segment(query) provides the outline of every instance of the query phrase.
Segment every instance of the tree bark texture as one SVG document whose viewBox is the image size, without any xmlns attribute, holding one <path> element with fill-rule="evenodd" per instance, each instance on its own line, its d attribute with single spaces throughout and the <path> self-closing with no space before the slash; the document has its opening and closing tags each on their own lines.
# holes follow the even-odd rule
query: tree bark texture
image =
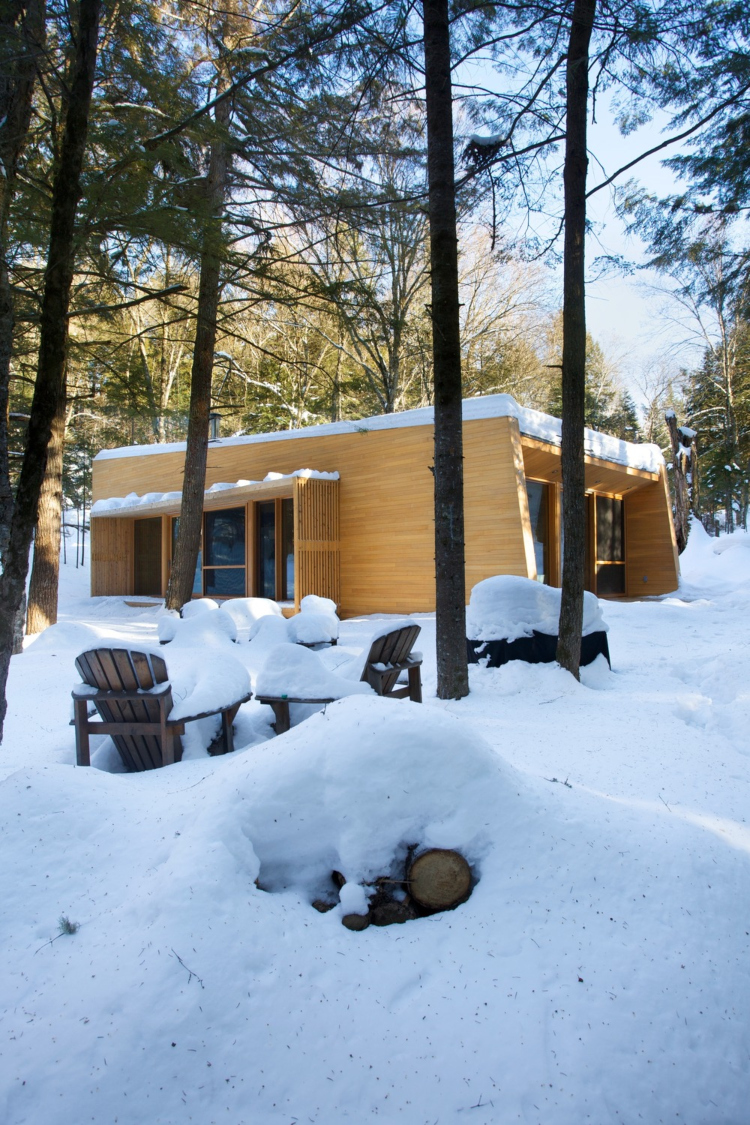
<svg viewBox="0 0 750 1125">
<path fill-rule="evenodd" d="M 13 495 L 10 480 L 8 450 L 8 417 L 10 370 L 14 325 L 13 303 L 8 266 L 8 222 L 17 179 L 18 166 L 28 134 L 31 116 L 33 92 L 39 60 L 45 46 L 46 0 L 17 0 L 0 5 L 0 165 L 2 169 L 0 176 L 0 560 L 4 557 L 7 546 L 13 505 Z"/>
<path fill-rule="evenodd" d="M 588 81 L 589 51 L 597 0 L 574 0 L 566 72 L 566 138 L 564 168 L 564 261 L 562 391 L 562 430 L 561 457 L 563 488 L 564 558 L 557 661 L 579 679 L 585 577 L 585 475 L 584 442 L 586 334 L 585 295 L 585 255 Z"/>
<path fill-rule="evenodd" d="M 229 175 L 230 158 L 227 144 L 219 138 L 212 143 L 206 187 L 209 209 L 201 257 L 196 333 L 191 374 L 191 395 L 179 526 L 166 597 L 166 608 L 178 610 L 191 599 L 201 536 L 209 430 L 209 420 L 215 343 L 216 339 L 222 255 L 222 214 Z M 231 111 L 231 101 L 225 100 L 216 108 L 216 122 L 221 126 L 227 125 Z"/>
<path fill-rule="evenodd" d="M 682 554 L 687 544 L 689 532 L 691 508 L 691 496 L 693 480 L 696 474 L 697 454 L 694 438 L 694 431 L 690 430 L 685 434 L 682 428 L 678 427 L 674 411 L 668 411 L 665 416 L 671 442 L 674 497 L 674 524 L 678 553 Z"/>
<path fill-rule="evenodd" d="M 60 155 L 53 182 L 50 237 L 40 316 L 40 336 L 36 378 L 25 451 L 16 494 L 9 539 L 0 586 L 0 739 L 6 710 L 5 691 L 13 642 L 13 623 L 24 595 L 30 548 L 53 423 L 64 397 L 68 328 L 68 315 L 75 254 L 75 216 L 81 193 L 81 180 L 95 71 L 101 0 L 79 0 L 75 47 Z"/>
<path fill-rule="evenodd" d="M 37 634 L 57 621 L 62 493 L 62 483 L 66 409 L 65 395 L 63 394 L 58 412 L 54 419 L 47 451 L 47 464 L 41 487 L 34 540 L 33 560 L 29 585 L 26 627 L 27 634 Z"/>
<path fill-rule="evenodd" d="M 461 698 L 469 693 L 466 649 L 462 418 L 462 383 L 459 315 L 458 261 L 453 134 L 450 44 L 447 0 L 423 0 L 428 157 L 428 178 L 433 352 L 436 610 L 437 694 L 440 699 Z"/>
</svg>

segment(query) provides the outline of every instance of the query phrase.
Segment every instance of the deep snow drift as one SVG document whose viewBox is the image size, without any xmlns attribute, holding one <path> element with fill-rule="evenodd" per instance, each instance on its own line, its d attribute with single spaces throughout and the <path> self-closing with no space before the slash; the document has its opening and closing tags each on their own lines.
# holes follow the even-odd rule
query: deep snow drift
<svg viewBox="0 0 750 1125">
<path fill-rule="evenodd" d="M 209 759 L 195 735 L 185 762 L 147 775 L 116 774 L 106 740 L 94 757 L 100 768 L 76 769 L 69 717 L 75 653 L 98 642 L 156 646 L 158 609 L 128 608 L 122 599 L 87 599 L 85 571 L 65 567 L 62 621 L 12 661 L 6 739 L 0 752 L 0 836 L 3 856 L 0 1120 L 9 1125 L 200 1123 L 380 1122 L 566 1125 L 677 1121 L 692 1125 L 747 1125 L 749 1100 L 750 762 L 750 551 L 746 534 L 711 541 L 696 528 L 686 557 L 680 594 L 654 601 L 606 604 L 613 672 L 599 659 L 578 684 L 555 666 L 472 667 L 470 698 L 449 704 L 434 699 L 434 620 L 421 615 L 426 704 L 354 696 L 337 702 L 276 739 L 269 710 L 252 701 L 238 715 L 235 755 Z M 334 866 L 354 882 L 387 872 L 411 842 L 460 847 L 479 879 L 470 900 L 452 912 L 357 934 L 342 928 L 338 910 L 321 916 L 309 905 Z M 327 667 L 360 660 L 381 618 L 345 621 Z M 230 648 L 253 681 L 279 638 L 271 627 Z M 81 928 L 60 935 L 62 916 Z"/>
</svg>

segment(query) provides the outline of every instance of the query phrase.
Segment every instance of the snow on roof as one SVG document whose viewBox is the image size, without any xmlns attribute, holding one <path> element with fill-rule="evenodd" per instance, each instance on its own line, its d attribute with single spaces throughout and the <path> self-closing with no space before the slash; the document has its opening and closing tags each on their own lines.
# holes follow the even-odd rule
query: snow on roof
<svg viewBox="0 0 750 1125">
<path fill-rule="evenodd" d="M 173 505 L 181 502 L 182 491 L 169 491 L 164 493 L 152 492 L 141 495 L 132 492 L 125 497 L 110 497 L 97 500 L 93 505 L 91 511 L 94 516 L 117 510 L 149 507 L 169 501 Z M 262 481 L 239 480 L 231 483 L 227 482 L 217 483 L 206 489 L 204 495 L 208 496 L 220 492 L 271 482 L 275 483 L 297 477 L 301 477 L 328 480 L 339 480 L 339 472 L 324 472 L 308 469 L 300 469 L 288 474 L 269 472 Z M 135 447 L 139 449 L 149 449 L 152 447 Z M 155 447 L 161 451 L 164 447 Z M 121 452 L 118 450 L 106 452 Z"/>
<path fill-rule="evenodd" d="M 432 406 L 356 420 L 331 423 L 299 429 L 215 439 L 210 442 L 211 449 L 341 434 L 434 425 L 434 411 Z M 509 394 L 497 394 L 465 399 L 463 405 L 463 421 L 503 417 L 517 418 L 521 434 L 560 446 L 562 420 L 541 412 L 520 406 Z M 585 451 L 587 455 L 634 468 L 656 473 L 665 461 L 657 445 L 632 443 L 586 428 L 585 435 Z M 170 452 L 185 452 L 186 442 L 125 447 L 103 450 L 95 456 L 95 460 L 146 456 Z"/>
</svg>

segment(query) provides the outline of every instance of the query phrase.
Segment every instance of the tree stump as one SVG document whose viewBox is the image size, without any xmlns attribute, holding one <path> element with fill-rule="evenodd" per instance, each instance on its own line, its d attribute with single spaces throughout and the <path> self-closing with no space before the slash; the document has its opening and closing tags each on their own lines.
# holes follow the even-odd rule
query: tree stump
<svg viewBox="0 0 750 1125">
<path fill-rule="evenodd" d="M 409 868 L 407 880 L 410 895 L 423 907 L 433 911 L 450 909 L 465 901 L 471 895 L 472 881 L 471 870 L 465 858 L 456 851 L 444 849 L 431 849 L 416 857 Z"/>
</svg>

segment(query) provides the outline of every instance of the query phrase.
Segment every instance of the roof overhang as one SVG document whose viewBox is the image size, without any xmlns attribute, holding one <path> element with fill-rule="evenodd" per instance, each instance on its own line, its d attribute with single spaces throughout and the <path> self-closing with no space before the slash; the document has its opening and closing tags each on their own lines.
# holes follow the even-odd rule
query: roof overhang
<svg viewBox="0 0 750 1125">
<path fill-rule="evenodd" d="M 622 495 L 659 480 L 659 473 L 601 459 L 586 454 L 584 458 L 585 464 L 585 489 L 611 494 Z M 525 475 L 530 479 L 538 478 L 562 484 L 561 459 L 560 446 L 521 434 Z"/>
<path fill-rule="evenodd" d="M 242 506 L 251 501 L 260 501 L 278 498 L 289 498 L 293 496 L 296 477 L 286 476 L 276 480 L 256 482 L 224 488 L 206 490 L 204 494 L 204 510 L 214 510 Z M 181 506 L 181 496 L 157 501 L 136 503 L 90 512 L 93 519 L 120 518 L 136 519 L 145 517 L 179 515 Z"/>
</svg>

